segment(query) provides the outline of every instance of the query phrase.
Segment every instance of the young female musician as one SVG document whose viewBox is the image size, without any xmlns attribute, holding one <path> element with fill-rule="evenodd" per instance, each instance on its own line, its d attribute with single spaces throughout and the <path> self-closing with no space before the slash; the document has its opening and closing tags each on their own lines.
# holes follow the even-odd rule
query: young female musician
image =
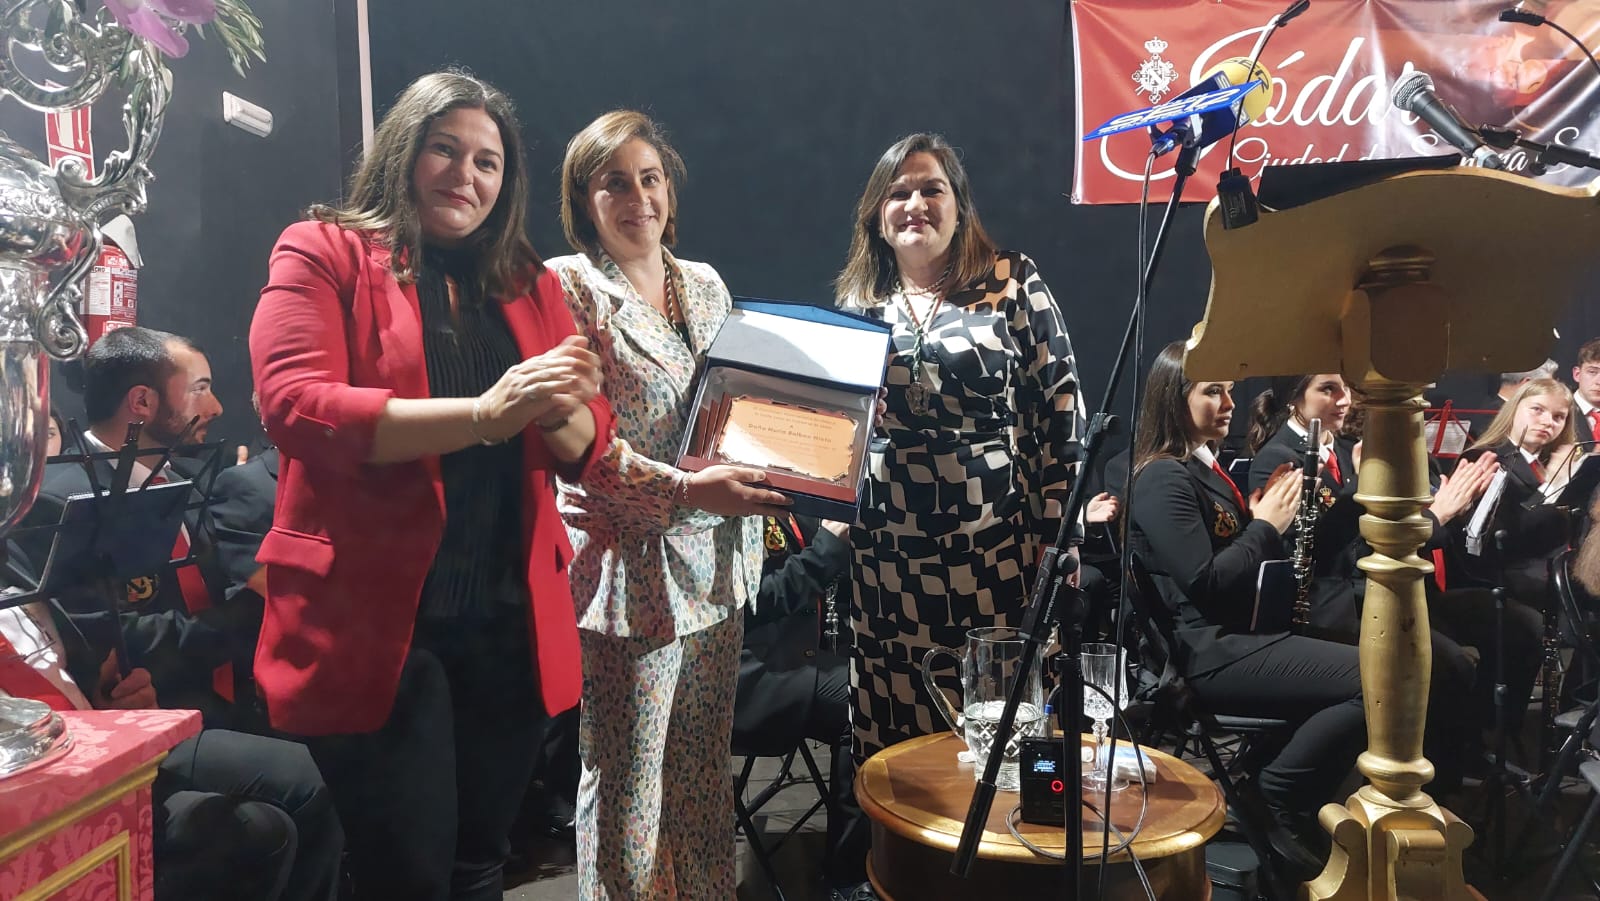
<svg viewBox="0 0 1600 901">
<path fill-rule="evenodd" d="M 1352 642 L 1359 630 L 1357 571 L 1353 564 L 1365 550 L 1360 551 L 1359 518 L 1363 510 L 1355 502 L 1356 441 L 1342 434 L 1352 406 L 1353 394 L 1339 373 L 1278 377 L 1252 402 L 1247 446 L 1253 455 L 1249 473 L 1249 491 L 1263 489 L 1274 471 L 1286 464 L 1298 464 L 1305 458 L 1311 423 L 1320 422 L 1321 444 L 1318 450 L 1321 468 L 1315 531 L 1312 549 L 1313 573 L 1310 627 L 1321 636 Z M 1291 531 L 1287 538 L 1291 548 L 1298 537 Z"/>
<path fill-rule="evenodd" d="M 1135 479 L 1130 518 L 1132 546 L 1177 618 L 1176 665 L 1215 712 L 1281 717 L 1297 724 L 1293 736 L 1259 774 L 1259 787 L 1281 821 L 1299 835 L 1310 834 L 1313 813 L 1332 797 L 1365 745 L 1365 728 L 1356 648 L 1288 633 L 1252 634 L 1249 629 L 1260 563 L 1286 557 L 1283 539 L 1299 505 L 1299 474 L 1285 464 L 1247 499 L 1215 463 L 1214 446 L 1227 435 L 1233 407 L 1229 382 L 1191 382 L 1182 372 L 1183 344 L 1175 341 L 1158 355 L 1148 380 L 1134 457 Z"/>
<path fill-rule="evenodd" d="M 1561 477 L 1577 455 L 1574 426 L 1569 416 L 1573 405 L 1571 389 L 1555 379 L 1540 378 L 1524 382 L 1486 429 L 1482 438 L 1462 456 L 1469 461 L 1491 451 L 1507 473 L 1503 494 L 1499 500 L 1482 555 L 1457 556 L 1468 577 L 1501 585 L 1518 600 L 1543 610 L 1549 590 L 1548 560 L 1565 548 L 1570 538 L 1567 512 L 1545 503 L 1543 490 L 1548 480 Z"/>
</svg>

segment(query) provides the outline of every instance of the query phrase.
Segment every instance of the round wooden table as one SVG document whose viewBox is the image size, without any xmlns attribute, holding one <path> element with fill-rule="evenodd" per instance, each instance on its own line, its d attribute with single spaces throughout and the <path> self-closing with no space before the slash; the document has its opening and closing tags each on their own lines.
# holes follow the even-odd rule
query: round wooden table
<svg viewBox="0 0 1600 901">
<path fill-rule="evenodd" d="M 1039 857 L 1015 840 L 1006 826 L 1006 817 L 1021 801 L 1017 793 L 997 792 L 969 879 L 960 879 L 949 872 L 975 785 L 973 765 L 956 759 L 966 745 L 950 733 L 909 740 L 881 751 L 865 762 L 855 778 L 855 796 L 872 823 L 872 847 L 867 867 L 874 890 L 887 901 L 927 901 L 1021 897 L 1062 897 L 1064 870 L 1062 862 Z M 1158 777 L 1149 787 L 1149 802 L 1143 828 L 1132 846 L 1159 899 L 1209 899 L 1211 892 L 1205 867 L 1204 844 L 1222 828 L 1226 805 L 1219 787 L 1193 767 L 1169 755 L 1147 748 Z M 1109 899 L 1145 899 L 1145 894 L 1125 852 L 1113 856 L 1106 875 Z M 1139 817 L 1142 789 L 1136 783 L 1113 797 L 1111 822 L 1126 835 Z M 1017 831 L 1042 848 L 1061 853 L 1065 845 L 1062 828 L 1019 822 Z M 1096 874 L 1102 829 L 1096 815 L 1084 811 L 1086 872 Z"/>
</svg>

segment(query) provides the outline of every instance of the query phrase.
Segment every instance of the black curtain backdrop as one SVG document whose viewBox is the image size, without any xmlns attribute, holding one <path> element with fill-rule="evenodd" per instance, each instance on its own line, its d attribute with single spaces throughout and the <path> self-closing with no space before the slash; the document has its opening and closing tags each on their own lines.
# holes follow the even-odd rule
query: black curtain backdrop
<svg viewBox="0 0 1600 901">
<path fill-rule="evenodd" d="M 759 0 L 597 0 L 573 4 L 439 3 L 430 0 L 386 0 L 371 12 L 372 79 L 379 117 L 411 78 L 448 65 L 463 65 L 507 90 L 519 103 L 534 188 L 529 230 L 543 254 L 567 253 L 557 219 L 558 171 L 566 140 L 596 115 L 619 106 L 642 109 L 664 122 L 690 169 L 681 193 L 680 255 L 714 264 L 735 293 L 831 303 L 831 281 L 843 262 L 855 201 L 879 153 L 900 136 L 918 130 L 942 131 L 962 152 L 984 222 L 1001 244 L 1032 255 L 1063 308 L 1091 406 L 1104 389 L 1134 291 L 1135 209 L 1072 205 L 1067 200 L 1073 154 L 1071 42 L 1062 0 L 978 4 L 955 0 L 820 0 L 802 5 Z M 275 235 L 310 203 L 336 199 L 360 148 L 355 0 L 251 0 L 266 29 L 269 58 L 240 80 L 215 41 L 194 39 L 189 57 L 172 62 L 176 91 L 154 162 L 149 209 L 135 220 L 146 264 L 140 275 L 140 324 L 192 335 L 208 349 L 226 412 L 211 434 L 240 444 L 260 440 L 249 406 L 248 328 Z M 1168 341 L 1185 336 L 1203 313 L 1210 280 L 1197 203 L 1181 210 L 1151 301 L 1146 360 Z M 1579 342 L 1600 333 L 1600 305 L 1585 296 L 1569 302 L 1556 355 L 1566 373 Z M 271 109 L 277 122 L 272 137 L 257 139 L 220 121 L 223 89 Z M 0 129 L 42 156 L 43 118 L 7 99 L 0 102 Z M 96 149 L 122 147 L 116 99 L 96 106 Z M 73 413 L 80 407 L 56 379 L 58 404 Z M 1478 392 L 1480 377 L 1446 379 Z"/>
<path fill-rule="evenodd" d="M 666 125 L 690 172 L 681 192 L 680 255 L 716 265 L 734 293 L 832 303 L 831 280 L 842 264 L 857 196 L 881 151 L 906 132 L 940 131 L 962 151 L 984 223 L 1003 246 L 1031 254 L 1064 310 L 1090 405 L 1103 393 L 1134 292 L 1136 212 L 1132 207 L 1071 205 L 1067 198 L 1074 152 L 1072 55 L 1066 4 L 1058 0 L 1015 0 L 999 5 L 950 0 L 819 0 L 803 4 L 742 0 L 675 1 L 597 0 L 581 4 L 440 4 L 423 0 L 391 0 L 371 19 L 373 84 L 379 115 L 411 79 L 443 66 L 462 65 L 508 91 L 519 105 L 534 184 L 530 231 L 542 254 L 568 253 L 557 218 L 559 168 L 566 140 L 596 115 L 619 106 L 644 110 Z M 1169 341 L 1185 337 L 1204 312 L 1211 273 L 1200 235 L 1202 205 L 1192 203 L 1181 210 L 1152 295 L 1145 361 Z M 1600 332 L 1600 305 L 1574 300 L 1562 324 L 1557 359 L 1568 367 L 1579 342 Z M 1482 377 L 1465 376 L 1446 381 L 1477 390 Z M 1235 394 L 1243 407 L 1253 385 Z"/>
</svg>

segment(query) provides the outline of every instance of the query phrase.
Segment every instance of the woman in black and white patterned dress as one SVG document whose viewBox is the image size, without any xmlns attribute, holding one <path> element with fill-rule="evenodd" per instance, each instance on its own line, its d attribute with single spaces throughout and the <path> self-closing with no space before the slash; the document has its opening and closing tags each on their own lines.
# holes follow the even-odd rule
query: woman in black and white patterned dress
<svg viewBox="0 0 1600 901">
<path fill-rule="evenodd" d="M 1070 343 L 1055 303 L 1032 261 L 1020 253 L 997 250 L 981 226 L 959 158 L 943 137 L 921 133 L 902 139 L 882 154 L 859 202 L 849 258 L 837 281 L 839 302 L 892 324 L 893 343 L 888 362 L 886 408 L 871 457 L 860 521 L 852 530 L 854 597 L 851 613 L 855 636 L 851 667 L 856 756 L 860 761 L 886 746 L 945 728 L 921 679 L 921 659 L 932 646 L 962 648 L 968 629 L 997 625 L 1019 626 L 1043 544 L 1053 540 L 1071 483 L 1070 450 L 1081 429 L 1078 381 Z"/>
</svg>

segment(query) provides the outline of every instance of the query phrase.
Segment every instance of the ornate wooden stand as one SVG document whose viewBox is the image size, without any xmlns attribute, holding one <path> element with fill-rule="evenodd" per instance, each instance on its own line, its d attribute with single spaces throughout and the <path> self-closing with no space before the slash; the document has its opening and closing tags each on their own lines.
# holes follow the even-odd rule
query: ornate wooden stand
<svg viewBox="0 0 1600 901">
<path fill-rule="evenodd" d="M 1461 856 L 1474 837 L 1471 829 L 1421 791 L 1434 769 L 1421 754 L 1432 660 L 1423 581 L 1434 567 L 1416 553 L 1431 531 L 1421 512 L 1430 499 L 1420 391 L 1446 369 L 1494 372 L 1528 369 L 1544 359 L 1554 341 L 1551 324 L 1563 305 L 1587 285 L 1600 230 L 1596 190 L 1551 188 L 1507 174 L 1474 169 L 1408 172 L 1271 215 L 1248 227 L 1225 232 L 1214 200 L 1204 229 L 1215 272 L 1207 313 L 1190 340 L 1184 368 L 1191 378 L 1211 380 L 1338 371 L 1365 396 L 1366 421 L 1358 500 L 1365 508 L 1360 530 L 1374 551 L 1358 564 L 1368 577 L 1361 628 L 1360 660 L 1369 742 L 1357 765 L 1368 782 L 1342 806 L 1327 804 L 1319 817 L 1335 841 L 1324 873 L 1301 889 L 1309 899 L 1464 899 L 1476 897 L 1462 877 Z"/>
</svg>

